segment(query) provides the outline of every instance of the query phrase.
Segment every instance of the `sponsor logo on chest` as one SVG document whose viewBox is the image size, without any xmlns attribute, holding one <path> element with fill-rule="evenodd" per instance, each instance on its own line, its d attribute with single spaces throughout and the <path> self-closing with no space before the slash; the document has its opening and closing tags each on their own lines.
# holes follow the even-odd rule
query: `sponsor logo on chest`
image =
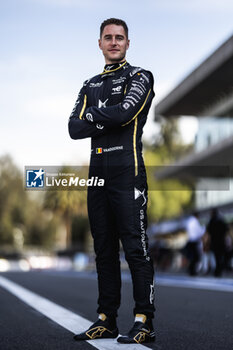
<svg viewBox="0 0 233 350">
<path fill-rule="evenodd" d="M 113 87 L 112 90 L 111 95 L 120 94 L 121 94 L 122 90 L 122 86 L 120 84 L 119 86 Z"/>
<path fill-rule="evenodd" d="M 103 84 L 103 80 L 102 82 L 94 83 L 90 83 L 89 87 L 92 88 L 98 88 L 102 86 Z"/>
<path fill-rule="evenodd" d="M 106 108 L 106 104 L 108 100 L 107 98 L 105 101 L 101 101 L 99 98 L 98 104 L 98 108 L 103 108 L 101 107 Z"/>
<path fill-rule="evenodd" d="M 113 79 L 112 82 L 113 85 L 118 84 L 119 84 L 123 83 L 126 79 L 126 77 L 121 77 L 117 79 Z"/>
</svg>

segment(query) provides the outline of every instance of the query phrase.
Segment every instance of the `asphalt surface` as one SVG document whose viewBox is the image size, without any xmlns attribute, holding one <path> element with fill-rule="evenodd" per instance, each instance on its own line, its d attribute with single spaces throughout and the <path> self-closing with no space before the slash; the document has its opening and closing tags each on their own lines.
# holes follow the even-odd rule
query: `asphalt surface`
<svg viewBox="0 0 233 350">
<path fill-rule="evenodd" d="M 156 290 L 156 315 L 154 323 L 157 338 L 156 342 L 147 346 L 153 349 L 174 350 L 233 350 L 233 293 L 220 291 L 157 285 Z M 67 350 L 78 349 L 82 350 L 95 349 L 91 345 L 85 342 L 80 343 L 73 341 L 73 334 L 69 331 L 51 320 L 0 286 L 0 350 L 7 350 L 35 350 Z M 50 271 L 34 271 L 32 272 L 13 272 L 1 273 L 0 275 L 57 304 L 91 321 L 95 321 L 97 317 L 96 311 L 97 283 L 95 273 L 62 272 Z M 122 294 L 122 304 L 119 311 L 118 326 L 121 334 L 126 333 L 133 322 L 132 308 L 133 310 L 132 289 L 130 279 L 126 278 L 123 283 Z"/>
</svg>

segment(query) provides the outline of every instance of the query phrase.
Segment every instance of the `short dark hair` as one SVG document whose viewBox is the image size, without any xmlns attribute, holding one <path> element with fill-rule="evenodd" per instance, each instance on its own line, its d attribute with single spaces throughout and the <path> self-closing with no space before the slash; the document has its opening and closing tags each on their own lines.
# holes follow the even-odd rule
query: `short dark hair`
<svg viewBox="0 0 233 350">
<path fill-rule="evenodd" d="M 123 27 L 127 38 L 128 40 L 128 27 L 125 21 L 124 21 L 120 19 L 112 18 L 110 18 L 102 22 L 101 26 L 100 27 L 100 38 L 101 38 L 104 28 L 108 25 L 113 24 L 118 25 Z"/>
</svg>

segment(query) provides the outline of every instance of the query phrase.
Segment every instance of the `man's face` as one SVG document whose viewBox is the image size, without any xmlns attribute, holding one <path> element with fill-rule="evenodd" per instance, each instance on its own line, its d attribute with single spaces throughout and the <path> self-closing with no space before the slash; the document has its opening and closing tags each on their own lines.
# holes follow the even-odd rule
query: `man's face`
<svg viewBox="0 0 233 350">
<path fill-rule="evenodd" d="M 125 58 L 126 52 L 129 46 L 129 41 L 126 36 L 123 26 L 119 25 L 112 24 L 105 26 L 101 37 L 99 40 L 99 46 L 102 51 L 105 58 L 106 65 L 107 64 L 108 64 L 120 62 Z"/>
</svg>

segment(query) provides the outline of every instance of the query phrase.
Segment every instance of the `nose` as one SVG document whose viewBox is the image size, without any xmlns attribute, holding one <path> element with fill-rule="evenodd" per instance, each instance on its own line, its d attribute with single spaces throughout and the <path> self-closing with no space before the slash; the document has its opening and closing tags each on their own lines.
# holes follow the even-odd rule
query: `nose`
<svg viewBox="0 0 233 350">
<path fill-rule="evenodd" d="M 116 39 L 115 37 L 112 37 L 112 42 L 110 43 L 114 46 L 117 44 Z"/>
</svg>

